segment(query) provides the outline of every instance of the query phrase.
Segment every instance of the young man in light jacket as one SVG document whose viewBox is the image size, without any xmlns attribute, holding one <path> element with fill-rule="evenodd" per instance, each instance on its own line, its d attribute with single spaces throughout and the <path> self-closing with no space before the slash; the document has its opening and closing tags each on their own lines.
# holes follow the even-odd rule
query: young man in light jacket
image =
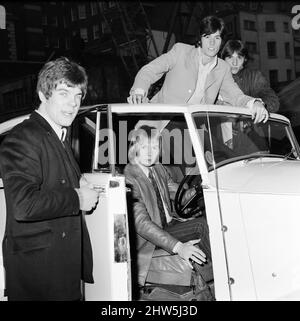
<svg viewBox="0 0 300 321">
<path fill-rule="evenodd" d="M 219 94 L 233 106 L 243 106 L 250 109 L 255 123 L 268 120 L 269 115 L 261 99 L 248 96 L 243 93 L 234 81 L 229 67 L 227 63 L 217 57 L 224 33 L 224 24 L 223 20 L 214 16 L 209 16 L 200 21 L 199 33 L 199 37 L 195 46 L 181 43 L 176 43 L 170 51 L 160 56 L 141 68 L 136 77 L 128 98 L 128 102 L 136 104 L 147 101 L 147 96 L 150 86 L 158 80 L 165 74 L 165 79 L 161 89 L 151 100 L 152 103 L 181 104 L 214 104 Z"/>
</svg>

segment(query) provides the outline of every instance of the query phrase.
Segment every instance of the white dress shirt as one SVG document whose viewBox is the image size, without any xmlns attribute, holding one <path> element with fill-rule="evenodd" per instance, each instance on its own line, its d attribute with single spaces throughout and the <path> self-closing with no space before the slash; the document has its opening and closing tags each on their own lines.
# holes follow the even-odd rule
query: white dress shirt
<svg viewBox="0 0 300 321">
<path fill-rule="evenodd" d="M 47 114 L 42 112 L 43 111 L 37 110 L 35 111 L 40 115 L 46 120 L 57 135 L 59 139 L 59 140 L 64 141 L 66 136 L 66 132 L 67 132 L 66 128 L 63 128 L 55 123 Z"/>
</svg>

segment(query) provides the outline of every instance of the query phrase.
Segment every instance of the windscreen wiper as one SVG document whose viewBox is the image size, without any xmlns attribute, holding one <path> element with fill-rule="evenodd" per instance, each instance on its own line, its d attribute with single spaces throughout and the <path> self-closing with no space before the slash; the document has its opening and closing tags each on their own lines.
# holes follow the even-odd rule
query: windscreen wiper
<svg viewBox="0 0 300 321">
<path fill-rule="evenodd" d="M 287 153 L 284 157 L 284 159 L 290 159 L 295 160 L 295 159 L 299 160 L 299 157 L 296 152 L 295 148 L 292 148 L 289 153 Z M 294 157 L 291 157 L 292 154 Z M 295 156 L 296 155 L 298 156 Z"/>
<path fill-rule="evenodd" d="M 97 105 L 86 106 L 82 106 L 79 111 L 78 114 L 78 115 L 82 115 L 93 110 L 100 111 L 106 111 L 108 106 L 108 104 L 95 104 Z"/>
</svg>

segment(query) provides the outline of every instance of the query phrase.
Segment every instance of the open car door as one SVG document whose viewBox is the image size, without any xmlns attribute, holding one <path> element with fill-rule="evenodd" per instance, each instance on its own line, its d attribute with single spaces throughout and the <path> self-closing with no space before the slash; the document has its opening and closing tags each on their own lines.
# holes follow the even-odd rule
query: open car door
<svg viewBox="0 0 300 321">
<path fill-rule="evenodd" d="M 110 107 L 105 105 L 98 108 L 95 112 L 92 120 L 84 114 L 81 125 L 94 134 L 93 168 L 92 172 L 83 174 L 86 178 L 100 193 L 99 201 L 95 210 L 90 214 L 86 213 L 85 218 L 91 241 L 93 253 L 93 270 L 94 284 L 84 283 L 84 295 L 86 301 L 112 301 L 119 300 L 124 301 L 131 300 L 131 281 L 130 258 L 128 226 L 126 199 L 125 177 L 116 173 L 115 168 L 115 155 L 112 128 L 112 119 Z M 99 153 L 100 131 L 107 131 L 108 168 L 99 167 Z M 103 123 L 105 128 L 100 128 Z"/>
<path fill-rule="evenodd" d="M 4 192 L 3 183 L 1 177 L 0 179 L 0 237 L 1 241 L 2 241 L 5 229 L 6 213 L 6 206 Z M 0 301 L 6 300 L 5 299 L 4 295 L 5 283 L 5 275 L 3 263 L 2 251 L 1 250 L 0 259 Z"/>
</svg>

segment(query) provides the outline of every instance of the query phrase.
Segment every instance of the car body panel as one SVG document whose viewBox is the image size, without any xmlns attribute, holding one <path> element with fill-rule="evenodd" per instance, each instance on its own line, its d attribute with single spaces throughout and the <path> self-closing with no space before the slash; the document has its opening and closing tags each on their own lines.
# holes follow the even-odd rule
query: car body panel
<svg viewBox="0 0 300 321">
<path fill-rule="evenodd" d="M 217 170 L 219 178 L 219 188 L 223 190 L 227 190 L 240 193 L 273 194 L 286 195 L 300 195 L 300 172 L 299 161 L 284 160 L 283 158 L 262 157 L 252 160 L 238 161 L 219 168 Z M 210 172 L 209 175 L 211 184 L 215 186 L 214 181 L 214 172 Z"/>
<path fill-rule="evenodd" d="M 2 179 L 0 177 L 0 235 L 1 245 L 5 229 L 6 217 L 5 215 L 6 211 L 6 205 L 4 191 Z M 2 251 L 1 249 L 0 258 L 0 301 L 4 300 L 4 294 L 5 284 L 4 273 L 3 262 Z"/>
<path fill-rule="evenodd" d="M 85 217 L 91 240 L 93 252 L 93 270 L 94 284 L 85 283 L 85 300 L 90 301 L 116 301 L 114 300 L 126 301 L 131 300 L 130 252 L 127 213 L 125 186 L 125 180 L 124 176 L 113 176 L 109 173 L 85 173 L 84 175 L 88 182 L 94 185 L 98 190 L 101 189 L 99 204 L 92 214 Z"/>
<path fill-rule="evenodd" d="M 192 113 L 216 114 L 251 115 L 247 108 L 211 105 L 176 105 L 144 104 L 140 105 L 120 104 L 111 104 L 108 109 L 114 114 L 122 114 L 135 115 L 140 113 L 148 115 L 168 113 L 183 114 L 185 118 L 201 176 L 211 243 L 215 288 L 217 300 L 269 300 L 300 299 L 300 255 L 296 249 L 300 241 L 298 207 L 300 203 L 300 186 L 298 178 L 300 173 L 300 160 L 289 160 L 282 157 L 258 157 L 254 159 L 237 160 L 215 167 L 208 168 L 204 155 L 201 130 L 197 130 Z M 125 176 L 102 172 L 85 174 L 89 181 L 103 189 L 99 203 L 93 214 L 85 216 L 92 242 L 94 257 L 94 270 L 95 284 L 85 284 L 85 300 L 131 300 L 131 278 L 125 182 Z M 116 246 L 114 225 L 121 218 L 125 233 L 122 237 L 122 242 L 126 239 L 127 256 L 125 260 L 116 262 L 115 255 Z M 290 126 L 287 117 L 270 113 L 270 119 L 276 120 Z M 96 124 L 91 122 L 91 127 L 97 135 Z M 118 185 L 111 188 L 110 182 L 118 181 Z M 299 147 L 296 140 L 293 145 L 299 152 Z M 87 110 L 91 107 L 83 107 L 82 110 Z M 5 131 L 10 130 L 7 125 Z M 293 134 L 290 139 L 294 140 Z"/>
<path fill-rule="evenodd" d="M 251 259 L 252 272 L 258 300 L 271 300 L 284 298 L 300 288 L 299 278 L 298 274 L 300 266 L 300 254 L 298 248 L 300 241 L 299 224 L 300 222 L 299 209 L 300 196 L 260 194 L 244 194 L 240 194 L 241 211 L 243 218 L 245 233 L 248 243 L 248 254 Z M 251 208 L 246 204 L 252 204 Z"/>
</svg>

